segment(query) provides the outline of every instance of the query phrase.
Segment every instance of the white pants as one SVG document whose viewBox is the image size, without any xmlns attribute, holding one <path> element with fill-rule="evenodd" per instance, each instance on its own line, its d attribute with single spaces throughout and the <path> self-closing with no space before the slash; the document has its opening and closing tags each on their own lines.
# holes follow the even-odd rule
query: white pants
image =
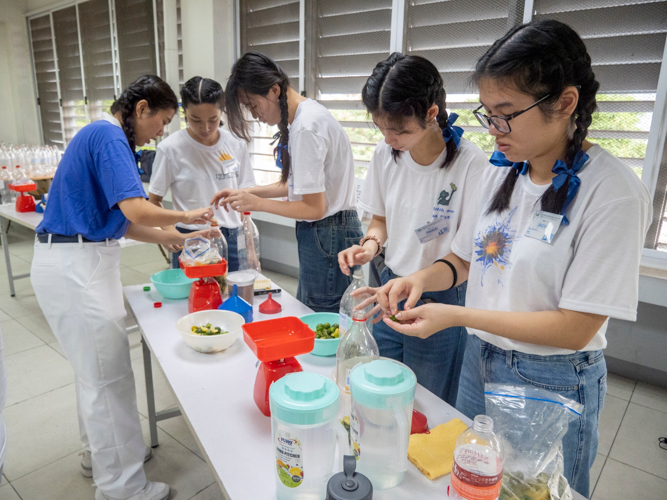
<svg viewBox="0 0 667 500">
<path fill-rule="evenodd" d="M 31 271 L 31 280 L 38 302 L 53 332 L 74 369 L 81 439 L 85 449 L 91 452 L 93 476 L 97 486 L 107 497 L 125 499 L 139 492 L 147 484 L 143 466 L 145 449 L 137 406 L 134 378 L 130 360 L 129 343 L 124 323 L 125 312 L 120 275 L 120 247 L 116 241 L 97 243 L 36 243 Z"/>
</svg>

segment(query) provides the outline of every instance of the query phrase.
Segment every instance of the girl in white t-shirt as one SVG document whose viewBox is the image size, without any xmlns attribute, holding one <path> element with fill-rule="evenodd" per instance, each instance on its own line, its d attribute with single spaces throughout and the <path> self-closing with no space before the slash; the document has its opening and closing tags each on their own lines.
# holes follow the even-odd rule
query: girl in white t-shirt
<svg viewBox="0 0 667 500">
<path fill-rule="evenodd" d="M 344 129 L 324 106 L 300 95 L 290 87 L 287 75 L 272 59 L 260 53 L 246 53 L 234 65 L 226 87 L 226 111 L 230 128 L 236 135 L 249 141 L 248 124 L 243 108 L 248 109 L 254 118 L 269 125 L 277 125 L 279 130 L 275 138 L 278 142 L 275 152 L 277 166 L 283 170 L 280 181 L 274 184 L 243 189 L 225 189 L 216 194 L 211 203 L 238 211 L 261 211 L 296 219 L 296 231 L 299 259 L 299 278 L 297 299 L 318 312 L 338 312 L 341 298 L 352 279 L 338 272 L 337 254 L 358 241 L 363 235 L 356 210 L 354 166 L 351 144 Z M 288 201 L 270 199 L 288 196 Z"/>
<path fill-rule="evenodd" d="M 378 254 L 386 243 L 385 266 L 380 275 L 383 284 L 399 276 L 407 276 L 430 265 L 441 256 L 450 253 L 450 246 L 462 219 L 464 207 L 474 195 L 482 173 L 488 162 L 484 152 L 462 137 L 463 130 L 452 125 L 458 116 L 446 112 L 446 95 L 442 78 L 433 64 L 425 58 L 395 53 L 376 66 L 362 90 L 362 100 L 385 139 L 376 146 L 359 203 L 360 208 L 373 215 L 367 234 L 360 243 L 340 253 L 338 257 L 341 270 L 348 276 L 350 266 L 367 264 Z M 442 330 L 425 339 L 404 336 L 385 325 L 378 316 L 373 332 L 382 355 L 407 364 L 415 373 L 419 383 L 454 406 L 467 336 L 465 329 L 459 326 Z M 420 299 L 445 304 L 464 305 L 466 282 L 450 290 L 424 294 Z"/>
<path fill-rule="evenodd" d="M 470 332 L 460 380 L 456 407 L 470 418 L 485 412 L 484 385 L 490 383 L 539 386 L 584 404 L 583 415 L 570 425 L 563 442 L 565 476 L 573 488 L 586 497 L 589 493 L 589 471 L 596 456 L 599 419 L 606 393 L 605 336 L 609 317 L 631 321 L 636 319 L 639 265 L 645 236 L 652 219 L 649 190 L 629 167 L 600 147 L 586 140 L 599 89 L 586 48 L 580 37 L 569 26 L 550 19 L 514 27 L 479 59 L 474 74 L 482 105 L 475 111 L 480 122 L 495 138 L 498 150 L 483 174 L 475 210 L 468 211 L 452 244 L 452 252 L 441 261 L 408 277 L 389 282 L 376 296 L 385 313 L 395 314 L 401 323 L 384 320 L 387 325 L 406 335 L 425 338 L 445 327 L 466 326 Z M 468 279 L 466 307 L 436 304 L 413 307 L 424 291 L 441 289 Z M 407 296 L 405 311 L 397 313 L 397 301 Z"/>
<path fill-rule="evenodd" d="M 224 91 L 217 81 L 197 76 L 188 80 L 181 89 L 181 102 L 188 127 L 170 135 L 158 145 L 149 188 L 149 200 L 158 206 L 162 205 L 163 198 L 170 189 L 175 210 L 187 211 L 200 206 L 222 189 L 240 189 L 256 185 L 246 143 L 221 127 L 221 119 L 224 106 Z M 242 221 L 239 213 L 216 209 L 215 215 L 221 230 L 228 244 L 228 268 L 230 272 L 238 270 L 237 234 Z M 182 233 L 189 233 L 205 228 L 194 224 L 177 224 L 176 229 Z M 172 253 L 172 266 L 177 269 L 180 252 Z"/>
</svg>

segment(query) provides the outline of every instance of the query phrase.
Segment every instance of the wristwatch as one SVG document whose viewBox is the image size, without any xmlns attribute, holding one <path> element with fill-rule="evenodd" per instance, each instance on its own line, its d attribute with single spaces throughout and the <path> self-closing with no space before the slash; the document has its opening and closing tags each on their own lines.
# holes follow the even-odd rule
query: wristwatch
<svg viewBox="0 0 667 500">
<path fill-rule="evenodd" d="M 368 235 L 363 238 L 360 241 L 359 245 L 363 247 L 364 243 L 369 240 L 372 240 L 377 243 L 378 249 L 374 257 L 375 257 L 381 253 L 383 246 L 382 248 L 382 244 L 379 239 L 379 238 L 373 235 Z"/>
</svg>

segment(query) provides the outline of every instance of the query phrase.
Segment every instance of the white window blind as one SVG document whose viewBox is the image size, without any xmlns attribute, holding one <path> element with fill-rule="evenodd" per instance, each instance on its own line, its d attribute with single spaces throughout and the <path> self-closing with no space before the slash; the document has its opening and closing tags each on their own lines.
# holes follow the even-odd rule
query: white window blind
<svg viewBox="0 0 667 500">
<path fill-rule="evenodd" d="M 30 20 L 29 24 L 38 104 L 44 145 L 56 146 L 62 149 L 64 145 L 59 103 L 57 71 L 50 13 Z"/>
<path fill-rule="evenodd" d="M 125 88 L 137 78 L 144 74 L 157 74 L 156 46 L 156 35 L 154 21 L 152 0 L 115 0 L 116 19 L 118 38 L 118 46 L 121 80 L 121 88 Z"/>
</svg>

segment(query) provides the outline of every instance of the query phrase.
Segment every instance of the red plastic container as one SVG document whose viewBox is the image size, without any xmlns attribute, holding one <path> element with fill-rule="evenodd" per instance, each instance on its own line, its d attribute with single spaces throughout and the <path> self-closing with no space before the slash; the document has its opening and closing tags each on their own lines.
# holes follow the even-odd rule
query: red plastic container
<svg viewBox="0 0 667 500">
<path fill-rule="evenodd" d="M 222 299 L 220 287 L 217 281 L 211 277 L 204 277 L 192 283 L 189 295 L 188 306 L 189 313 L 205 310 L 216 309 L 223 303 Z"/>
<path fill-rule="evenodd" d="M 221 263 L 215 264 L 196 266 L 184 266 L 183 263 L 179 262 L 180 267 L 188 278 L 200 278 L 220 276 L 224 275 L 227 269 L 227 262 L 223 259 Z"/>
<path fill-rule="evenodd" d="M 25 193 L 36 190 L 37 186 L 33 181 L 33 183 L 29 183 L 17 185 L 9 184 L 8 188 L 21 194 L 16 199 L 15 206 L 15 210 L 20 213 L 31 212 L 36 210 L 36 205 L 33 196 Z"/>
<path fill-rule="evenodd" d="M 308 326 L 296 317 L 285 317 L 253 323 L 247 323 L 242 326 L 245 342 L 251 349 L 262 363 L 258 371 L 254 386 L 253 397 L 257 406 L 264 415 L 270 416 L 269 391 L 270 385 L 289 373 L 299 372 L 303 369 L 294 356 L 311 352 L 314 346 L 315 334 Z"/>
</svg>

